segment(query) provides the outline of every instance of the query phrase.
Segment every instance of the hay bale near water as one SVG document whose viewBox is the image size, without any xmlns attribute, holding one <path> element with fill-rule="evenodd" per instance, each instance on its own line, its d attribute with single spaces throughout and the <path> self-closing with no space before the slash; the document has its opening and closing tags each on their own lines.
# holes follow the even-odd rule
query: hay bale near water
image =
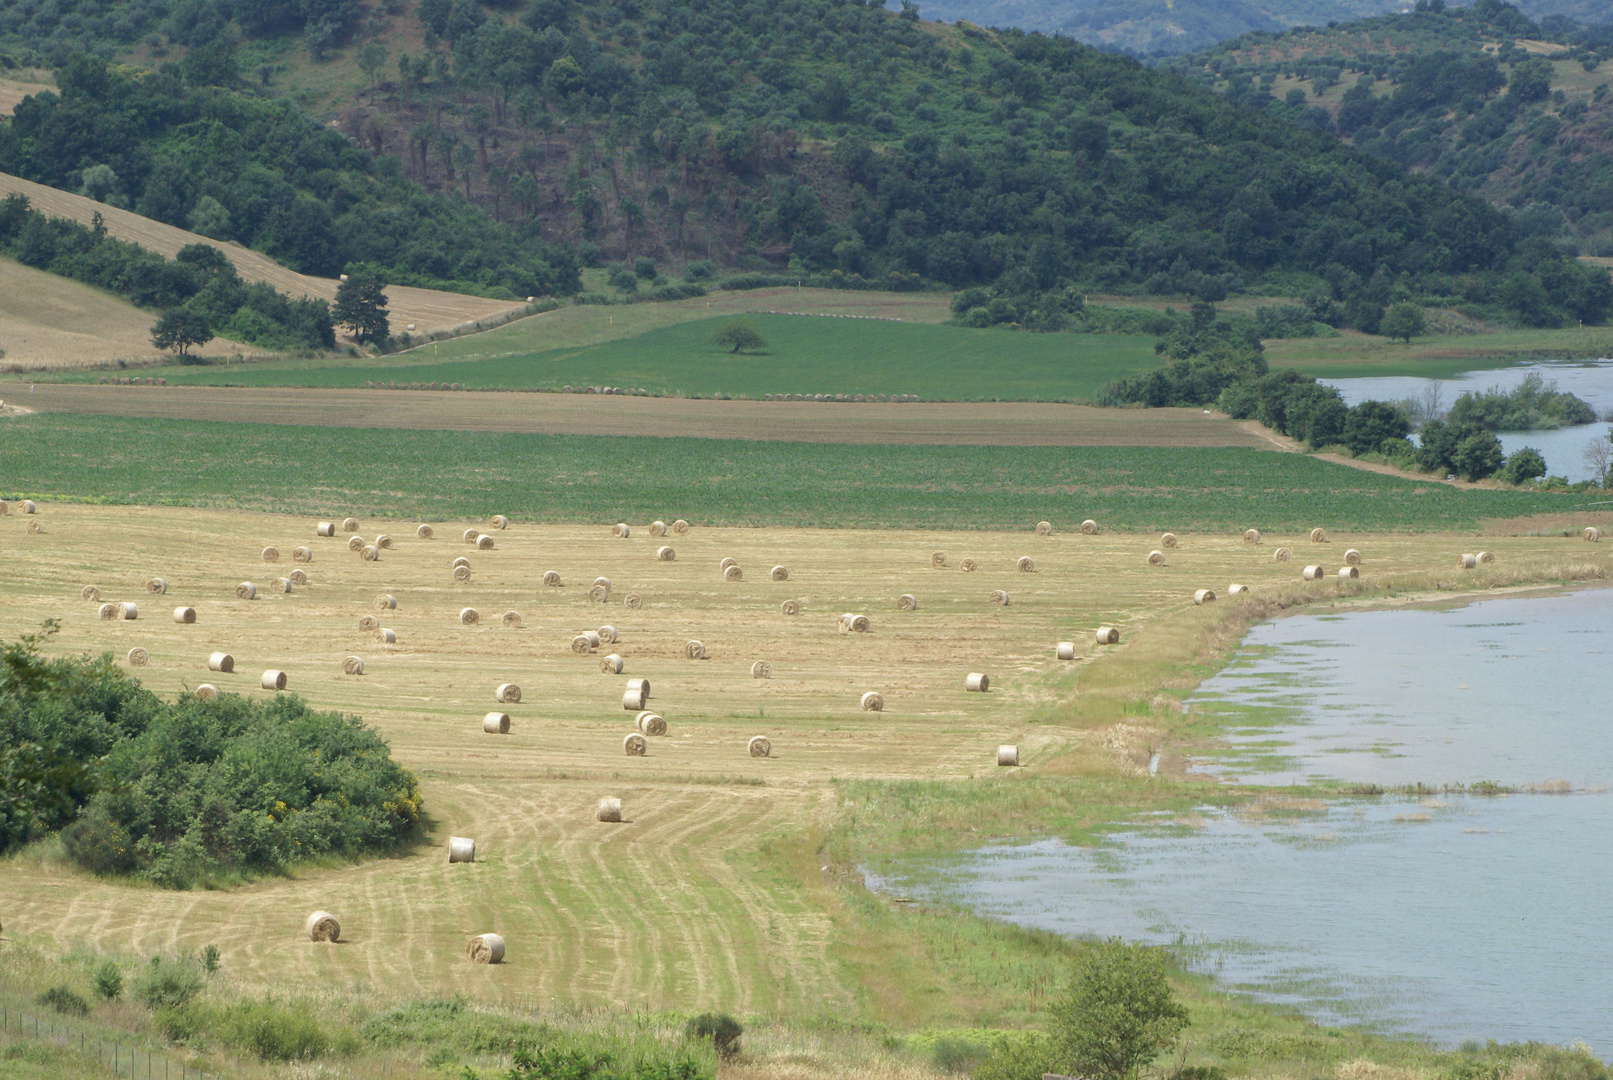
<svg viewBox="0 0 1613 1080">
<path fill-rule="evenodd" d="M 1246 585 L 1234 583 L 1228 586 L 1227 595 L 1230 597 L 1242 596 L 1248 594 L 1250 590 Z"/>
</svg>

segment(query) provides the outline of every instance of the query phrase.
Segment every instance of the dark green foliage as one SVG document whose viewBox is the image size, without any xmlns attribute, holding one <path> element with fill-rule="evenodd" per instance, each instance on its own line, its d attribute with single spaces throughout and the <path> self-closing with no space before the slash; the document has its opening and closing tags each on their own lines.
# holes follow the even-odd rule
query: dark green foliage
<svg viewBox="0 0 1613 1080">
<path fill-rule="evenodd" d="M 712 343 L 733 353 L 758 351 L 767 347 L 767 341 L 751 324 L 741 321 L 734 321 L 726 324 L 717 330 L 712 337 Z"/>
<path fill-rule="evenodd" d="M 1497 475 L 1499 479 L 1512 484 L 1520 484 L 1546 475 L 1546 465 L 1542 455 L 1534 447 L 1523 447 L 1507 456 L 1506 461 Z"/>
<path fill-rule="evenodd" d="M 64 986 L 54 986 L 39 994 L 36 999 L 39 1004 L 62 1014 L 82 1017 L 88 1015 L 90 1008 L 89 1003 L 79 994 Z"/>
<path fill-rule="evenodd" d="M 710 1080 L 715 1074 L 708 1066 L 691 1058 L 678 1057 L 620 1063 L 608 1052 L 546 1046 L 531 1050 L 517 1050 L 513 1056 L 514 1064 L 507 1074 L 508 1080 Z"/>
<path fill-rule="evenodd" d="M 151 328 L 152 343 L 159 349 L 174 349 L 182 356 L 186 355 L 190 347 L 207 343 L 214 337 L 205 317 L 196 312 L 180 309 L 164 313 Z"/>
<path fill-rule="evenodd" d="M 202 974 L 196 964 L 185 958 L 172 958 L 154 955 L 147 966 L 137 974 L 130 989 L 132 999 L 154 1011 L 181 1008 L 202 992 L 205 984 Z"/>
<path fill-rule="evenodd" d="M 1548 429 L 1593 423 L 1597 419 L 1595 411 L 1589 404 L 1571 393 L 1557 390 L 1555 383 L 1547 383 L 1539 373 L 1531 373 L 1518 387 L 1509 392 L 1492 389 L 1488 391 L 1462 394 L 1452 407 L 1447 419 L 1451 425 L 1469 425 L 1488 431 L 1518 431 Z"/>
<path fill-rule="evenodd" d="M 338 1049 L 356 1049 L 356 1040 L 344 1040 L 323 1024 L 312 1006 L 306 1002 L 285 1004 L 271 1000 L 242 999 L 216 1011 L 216 1015 L 208 1017 L 210 1029 L 227 1044 L 243 1049 L 266 1061 L 305 1061 L 325 1056 Z"/>
<path fill-rule="evenodd" d="M 1165 955 L 1159 949 L 1112 939 L 1090 944 L 1076 955 L 1068 996 L 1054 1006 L 1054 1038 L 1076 1069 L 1075 1075 L 1101 1080 L 1131 1080 L 1161 1053 L 1173 1047 L 1188 1024 L 1188 1011 L 1177 1001 L 1166 977 Z"/>
<path fill-rule="evenodd" d="M 1027 1033 L 1023 1038 L 999 1041 L 989 1057 L 973 1071 L 973 1080 L 1039 1080 L 1046 1074 L 1068 1075 L 1072 1068 L 1065 1053 L 1049 1038 L 1039 1033 Z"/>
<path fill-rule="evenodd" d="M 1504 452 L 1498 439 L 1488 431 L 1476 431 L 1460 439 L 1450 453 L 1450 466 L 1462 479 L 1472 481 L 1491 476 L 1501 468 L 1504 460 Z"/>
<path fill-rule="evenodd" d="M 92 979 L 97 995 L 106 1000 L 116 1000 L 122 995 L 125 980 L 121 969 L 115 961 L 108 959 L 102 961 L 95 970 Z"/>
<path fill-rule="evenodd" d="M 361 343 L 383 342 L 389 337 L 389 323 L 382 277 L 374 267 L 352 267 L 344 280 L 338 285 L 332 316 L 336 323 L 351 330 Z"/>
<path fill-rule="evenodd" d="M 216 944 L 209 944 L 204 949 L 201 955 L 200 962 L 205 973 L 210 976 L 217 972 L 220 965 L 220 952 Z"/>
<path fill-rule="evenodd" d="M 1416 461 L 1422 468 L 1437 471 L 1448 471 L 1468 481 L 1489 477 L 1501 468 L 1504 458 L 1499 440 L 1491 433 L 1470 422 L 1450 422 L 1434 420 L 1424 424 L 1420 431 Z"/>
<path fill-rule="evenodd" d="M 740 1041 L 744 1028 L 731 1016 L 725 1013 L 703 1013 L 689 1020 L 685 1028 L 686 1038 L 698 1041 L 710 1040 L 719 1058 L 730 1059 L 740 1054 Z"/>
<path fill-rule="evenodd" d="M 1356 455 L 1381 451 L 1387 440 L 1404 440 L 1410 431 L 1410 422 L 1398 406 L 1376 401 L 1366 401 L 1350 409 L 1344 426 L 1343 441 Z"/>
<path fill-rule="evenodd" d="M 1422 334 L 1426 327 L 1426 318 L 1421 307 L 1413 303 L 1402 301 L 1389 307 L 1380 323 L 1380 333 L 1389 338 L 1403 338 L 1408 344 L 1412 337 Z"/>
</svg>

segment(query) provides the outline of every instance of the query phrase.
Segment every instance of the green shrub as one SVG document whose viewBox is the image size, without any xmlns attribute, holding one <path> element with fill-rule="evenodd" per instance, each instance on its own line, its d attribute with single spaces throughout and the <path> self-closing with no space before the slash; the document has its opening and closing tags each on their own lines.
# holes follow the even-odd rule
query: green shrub
<svg viewBox="0 0 1613 1080">
<path fill-rule="evenodd" d="M 237 1002 L 220 1011 L 212 1026 L 219 1038 L 231 1045 L 250 1052 L 267 1061 L 309 1060 L 331 1054 L 357 1051 L 358 1038 L 346 1029 L 333 1030 L 322 1023 L 307 1004 L 286 1005 L 269 1000 L 259 1001 L 246 1000 Z"/>
<path fill-rule="evenodd" d="M 989 1057 L 976 1068 L 973 1074 L 974 1080 L 1039 1080 L 1045 1074 L 1067 1075 L 1073 1068 L 1067 1056 L 1061 1052 L 1051 1039 L 1039 1034 L 1033 1034 L 1027 1038 L 1003 1041 L 996 1046 Z"/>
<path fill-rule="evenodd" d="M 1188 1022 L 1187 1010 L 1176 1001 L 1166 977 L 1165 957 L 1162 950 L 1112 939 L 1090 944 L 1076 955 L 1068 996 L 1056 1005 L 1057 1039 L 1080 1075 L 1098 1080 L 1125 1080 L 1136 1075 L 1162 1052 L 1174 1046 Z"/>
<path fill-rule="evenodd" d="M 36 1000 L 40 1005 L 50 1008 L 59 1013 L 81 1017 L 88 1015 L 90 1008 L 89 1003 L 80 995 L 67 987 L 58 985 L 50 988 L 39 995 Z"/>
<path fill-rule="evenodd" d="M 978 1042 L 951 1037 L 942 1037 L 936 1041 L 931 1051 L 931 1062 L 938 1071 L 954 1073 L 973 1072 L 991 1053 L 990 1049 Z"/>
<path fill-rule="evenodd" d="M 131 997 L 153 1011 L 176 1009 L 188 1003 L 204 989 L 204 979 L 196 965 L 186 960 L 153 956 L 148 966 L 139 973 L 131 988 Z"/>
<path fill-rule="evenodd" d="M 705 1013 L 691 1019 L 686 1026 L 685 1033 L 688 1038 L 699 1041 L 710 1040 L 719 1057 L 726 1060 L 736 1056 L 740 1051 L 739 1041 L 743 1033 L 743 1027 L 729 1014 Z"/>
<path fill-rule="evenodd" d="M 96 994 L 107 1001 L 117 1000 L 122 994 L 124 987 L 124 977 L 120 967 L 113 960 L 107 959 L 98 966 L 92 978 Z"/>
</svg>

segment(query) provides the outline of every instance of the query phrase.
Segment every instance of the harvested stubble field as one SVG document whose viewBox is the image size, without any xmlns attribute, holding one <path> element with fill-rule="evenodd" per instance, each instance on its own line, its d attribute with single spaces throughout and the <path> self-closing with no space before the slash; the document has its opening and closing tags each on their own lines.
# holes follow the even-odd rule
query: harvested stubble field
<svg viewBox="0 0 1613 1080">
<path fill-rule="evenodd" d="M 1477 529 L 1488 520 L 1589 509 L 1596 497 L 1520 490 L 1472 490 L 1352 469 L 1298 454 L 1237 448 L 877 445 L 301 427 L 235 423 L 33 414 L 0 420 L 0 452 L 9 491 L 82 501 L 220 507 L 316 514 L 335 504 L 357 513 L 454 514 L 478 518 L 494 511 L 546 522 L 645 521 L 669 507 L 698 507 L 707 524 L 789 527 L 1012 529 L 1023 527 L 1029 506 L 1064 527 L 1090 516 L 1124 530 L 1243 529 L 1250 520 L 1293 531 L 1322 520 L 1360 531 Z M 905 406 L 870 406 L 899 413 Z"/>
<path fill-rule="evenodd" d="M 805 1016 L 914 1008 L 866 998 L 872 953 L 849 948 L 858 927 L 828 900 L 814 871 L 779 855 L 832 828 L 843 784 L 976 779 L 999 803 L 1035 772 L 1069 772 L 1070 753 L 1134 773 L 1135 734 L 1082 731 L 1077 693 L 1112 693 L 1116 671 L 1149 660 L 1151 639 L 1209 634 L 1234 605 L 1194 607 L 1192 590 L 1241 580 L 1261 595 L 1293 592 L 1302 561 L 1337 562 L 1348 545 L 1365 553 L 1365 578 L 1447 569 L 1466 538 L 1335 533 L 1326 546 L 1286 533 L 1250 547 L 1238 534 L 1182 535 L 1163 568 L 1145 564 L 1155 536 L 918 531 L 869 537 L 857 531 L 693 528 L 686 536 L 652 537 L 641 518 L 625 540 L 600 527 L 511 525 L 486 552 L 458 539 L 468 521 L 436 521 L 436 540 L 417 540 L 412 519 L 361 522 L 359 536 L 395 538 L 378 563 L 347 550 L 347 534 L 317 539 L 313 520 L 294 516 L 44 504 L 35 535 L 15 515 L 1 518 L 9 565 L 0 589 L 0 638 L 61 619 L 51 652 L 150 651 L 137 677 L 164 695 L 211 682 L 226 692 L 259 695 L 257 673 L 278 667 L 311 703 L 363 715 L 420 776 L 434 841 L 412 854 L 213 892 L 172 893 L 88 878 L 34 852 L 0 863 L 0 906 L 8 932 L 34 942 L 140 954 L 218 944 L 232 979 L 244 989 L 368 987 L 403 997 L 462 992 L 487 1001 L 697 1009 Z M 942 995 L 924 1006 L 929 1021 L 1023 1018 L 1025 987 L 989 984 L 967 963 L 941 978 Z M 1468 582 L 1538 558 L 1607 561 L 1603 551 L 1561 536 L 1488 540 L 1500 561 Z M 650 705 L 671 727 L 640 759 L 622 753 L 633 715 L 620 707 L 627 677 L 651 680 Z M 314 548 L 308 584 L 283 595 L 262 587 L 292 567 L 260 560 L 262 546 Z M 505 965 L 479 968 L 462 960 L 468 934 L 501 932 L 511 948 Z M 315 907 L 338 913 L 345 943 L 332 947 L 303 941 L 302 920 Z M 102 622 L 80 589 L 141 603 L 138 621 Z M 572 652 L 573 636 L 609 623 L 621 640 L 588 656 Z M 478 841 L 476 863 L 449 866 L 442 847 L 450 833 Z M 1091 629 L 1103 622 L 1121 627 L 1123 643 L 1099 659 Z M 623 824 L 597 823 L 593 808 L 605 794 L 624 799 Z M 480 719 L 495 707 L 515 718 L 508 736 L 483 734 Z M 995 748 L 1015 742 L 1026 770 L 997 769 Z M 869 633 L 839 633 L 839 613 L 868 613 Z M 366 614 L 397 633 L 394 647 L 357 628 Z M 233 653 L 235 675 L 206 670 L 212 649 Z M 497 705 L 494 686 L 521 684 L 523 704 Z M 772 758 L 750 758 L 745 743 L 759 733 L 772 741 Z M 612 650 L 626 659 L 622 675 L 602 675 L 598 658 Z M 600 575 L 612 579 L 609 602 L 591 602 L 587 587 Z M 463 553 L 473 566 L 470 582 L 454 583 L 449 563 Z M 964 692 L 968 671 L 991 675 L 989 694 Z M 745 580 L 723 582 L 718 561 L 737 558 Z M 168 614 L 179 604 L 197 608 L 195 624 L 177 625 Z M 862 712 L 860 694 L 882 692 L 884 712 Z M 1075 662 L 1053 660 L 1057 640 L 1076 642 Z M 364 657 L 363 676 L 341 674 L 345 655 Z M 685 659 L 688 639 L 705 642 L 710 659 Z M 235 598 L 241 580 L 260 584 L 258 600 Z M 164 597 L 143 590 L 153 575 L 169 581 Z M 1276 544 L 1295 549 L 1293 564 L 1271 560 Z M 916 612 L 896 610 L 902 592 L 918 596 Z M 772 663 L 772 679 L 752 678 L 755 660 Z M 522 613 L 519 630 L 499 624 L 505 610 Z M 1330 581 L 1310 587 L 1318 598 L 1340 595 Z M 676 562 L 655 559 L 661 543 L 677 547 Z M 395 611 L 376 611 L 380 592 L 396 597 Z M 482 614 L 473 627 L 458 620 L 466 605 Z M 1006 608 L 987 602 L 994 588 L 1010 593 Z M 1035 559 L 1035 573 L 1015 571 L 1019 555 Z M 783 599 L 799 600 L 799 616 L 781 614 Z M 769 580 L 772 565 L 788 566 L 788 581 Z M 552 568 L 564 587 L 540 583 Z"/>
</svg>

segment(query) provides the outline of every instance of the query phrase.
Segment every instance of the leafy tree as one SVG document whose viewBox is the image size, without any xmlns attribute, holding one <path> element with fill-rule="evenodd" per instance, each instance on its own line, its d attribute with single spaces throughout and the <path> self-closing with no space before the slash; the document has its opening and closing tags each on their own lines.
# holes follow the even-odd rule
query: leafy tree
<svg viewBox="0 0 1613 1080">
<path fill-rule="evenodd" d="M 1554 70 L 1550 62 L 1540 57 L 1534 57 L 1515 67 L 1509 81 L 1509 94 L 1517 98 L 1520 102 L 1529 103 L 1542 100 L 1550 95 Z"/>
<path fill-rule="evenodd" d="M 108 1001 L 117 1000 L 122 994 L 124 986 L 124 977 L 121 969 L 115 961 L 106 958 L 96 969 L 92 978 L 93 985 L 98 996 Z"/>
<path fill-rule="evenodd" d="M 731 353 L 735 354 L 745 351 L 757 351 L 767 347 L 768 341 L 753 327 L 744 321 L 734 321 L 726 324 L 715 333 L 712 339 L 713 344 L 727 349 Z"/>
<path fill-rule="evenodd" d="M 1164 953 L 1157 949 L 1112 939 L 1087 945 L 1076 957 L 1068 996 L 1054 1007 L 1055 1039 L 1069 1057 L 1078 1075 L 1096 1080 L 1131 1080 L 1161 1053 L 1173 1047 L 1188 1023 L 1187 1010 L 1177 1001 L 1167 980 Z"/>
<path fill-rule="evenodd" d="M 352 269 L 338 287 L 332 313 L 334 322 L 351 330 L 360 343 L 385 341 L 389 335 L 388 310 L 381 277 L 375 270 L 366 267 Z"/>
<path fill-rule="evenodd" d="M 151 328 L 152 344 L 161 349 L 175 349 L 180 356 L 186 355 L 191 346 L 204 344 L 215 337 L 205 317 L 196 312 L 181 308 L 165 312 Z"/>
<path fill-rule="evenodd" d="M 374 85 L 378 80 L 380 73 L 386 65 L 388 54 L 386 46 L 376 41 L 372 41 L 364 46 L 359 55 L 358 62 L 370 85 Z"/>
<path fill-rule="evenodd" d="M 1546 465 L 1542 455 L 1534 447 L 1523 447 L 1508 456 L 1498 475 L 1500 479 L 1511 484 L 1522 484 L 1530 480 L 1546 475 Z"/>
<path fill-rule="evenodd" d="M 1408 344 L 1412 337 L 1422 334 L 1426 327 L 1426 318 L 1423 309 L 1418 305 L 1408 302 L 1399 302 L 1389 307 L 1379 324 L 1379 332 L 1390 339 L 1401 338 Z"/>
<path fill-rule="evenodd" d="M 1350 409 L 1344 428 L 1344 441 L 1353 453 L 1360 454 L 1379 451 L 1387 439 L 1404 439 L 1410 430 L 1410 424 L 1404 413 L 1396 406 L 1376 401 L 1367 401 Z"/>
<path fill-rule="evenodd" d="M 1466 480 L 1478 480 L 1492 475 L 1500 469 L 1504 460 L 1504 454 L 1499 439 L 1492 433 L 1479 431 L 1465 437 L 1457 443 L 1450 456 L 1450 464 L 1459 476 Z"/>
</svg>

